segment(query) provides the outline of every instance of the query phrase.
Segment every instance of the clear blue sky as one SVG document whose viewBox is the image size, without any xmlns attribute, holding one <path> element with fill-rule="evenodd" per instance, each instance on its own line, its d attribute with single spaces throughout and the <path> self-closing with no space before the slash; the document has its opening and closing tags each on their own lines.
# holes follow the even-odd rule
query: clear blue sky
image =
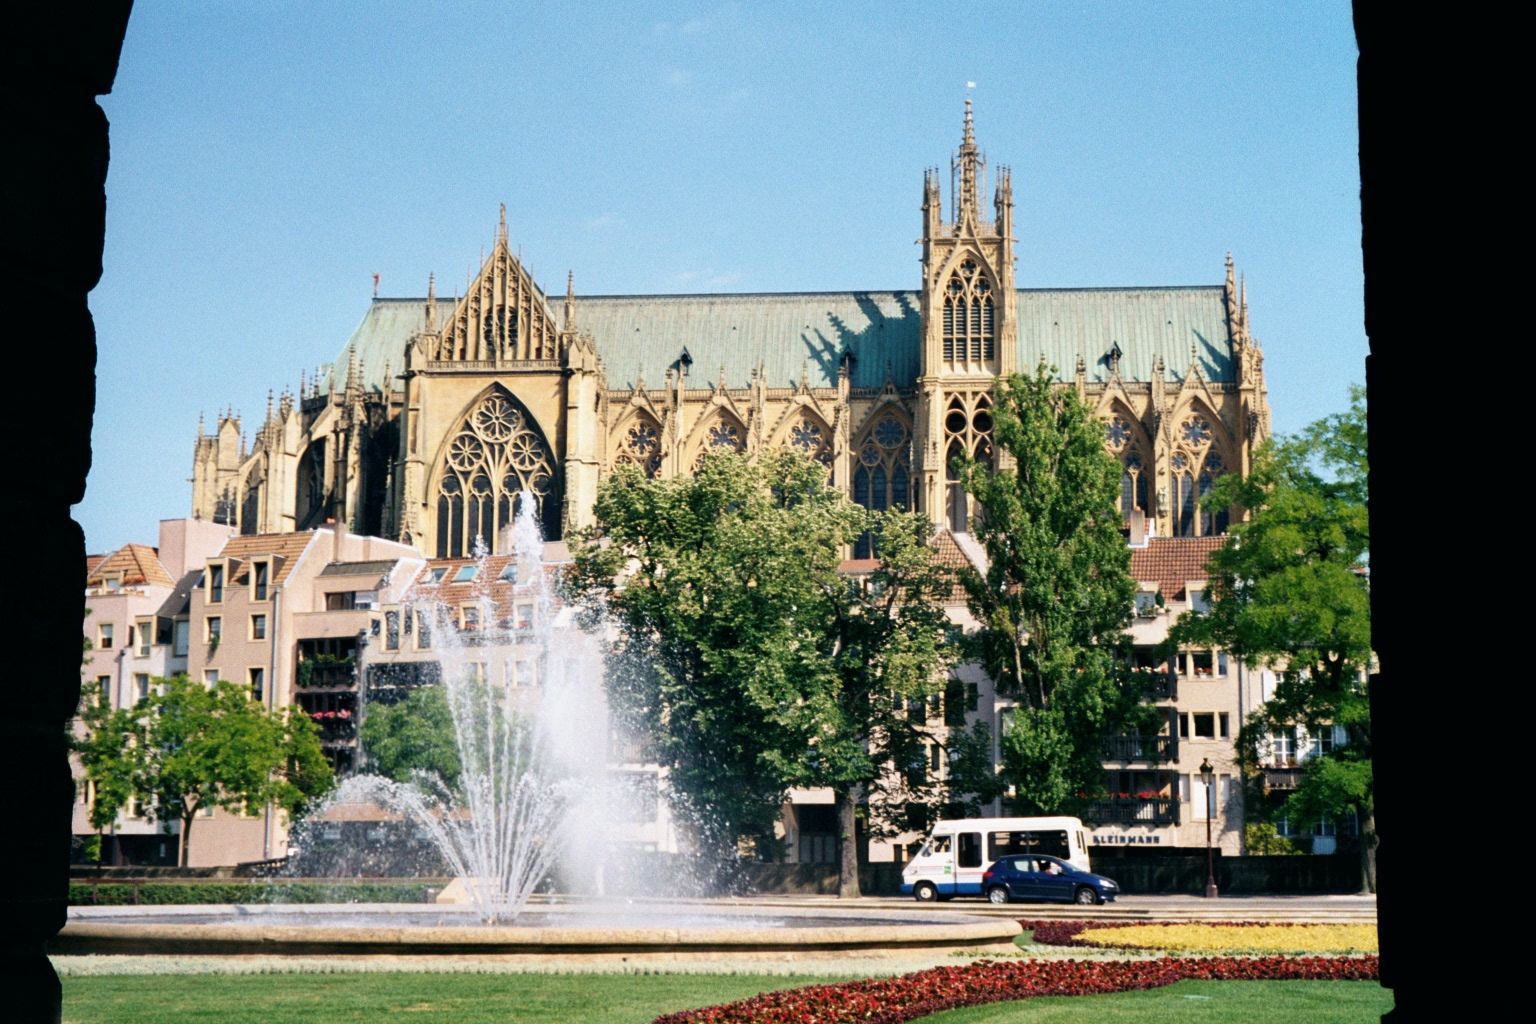
<svg viewBox="0 0 1536 1024">
<path fill-rule="evenodd" d="M 234 405 L 254 433 L 270 390 L 297 386 L 300 370 L 331 361 L 363 315 L 378 272 L 383 295 L 423 295 L 429 270 L 451 294 L 491 241 L 501 201 L 513 240 L 545 289 L 562 293 L 568 267 L 584 293 L 879 289 L 916 287 L 922 168 L 946 163 L 958 143 L 967 81 L 973 81 L 978 139 L 992 162 L 1013 166 L 1020 286 L 1097 286 L 1219 283 L 1227 249 L 1247 274 L 1254 330 L 1264 347 L 1275 429 L 1285 431 L 1344 407 L 1349 383 L 1364 381 L 1354 42 L 1347 2 L 1270 4 L 633 4 L 173 3 L 137 0 L 114 93 L 102 101 L 113 126 L 104 279 L 91 297 L 100 345 L 93 471 L 78 516 L 93 552 L 155 538 L 156 520 L 188 514 L 190 462 L 198 415 Z"/>
</svg>

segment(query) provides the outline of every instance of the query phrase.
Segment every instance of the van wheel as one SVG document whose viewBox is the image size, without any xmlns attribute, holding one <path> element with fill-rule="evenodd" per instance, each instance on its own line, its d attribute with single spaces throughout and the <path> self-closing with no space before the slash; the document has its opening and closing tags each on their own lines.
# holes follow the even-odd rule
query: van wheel
<svg viewBox="0 0 1536 1024">
<path fill-rule="evenodd" d="M 935 886 L 927 882 L 923 882 L 917 884 L 914 888 L 914 898 L 919 902 L 935 902 L 938 898 L 938 894 Z"/>
<path fill-rule="evenodd" d="M 1081 905 L 1094 905 L 1099 903 L 1100 901 L 1094 890 L 1086 886 L 1082 886 L 1077 889 L 1075 895 L 1075 903 Z"/>
<path fill-rule="evenodd" d="M 993 886 L 988 890 L 987 895 L 988 900 L 993 904 L 1006 904 L 1010 902 L 1010 896 L 1006 888 L 1002 886 Z"/>
</svg>

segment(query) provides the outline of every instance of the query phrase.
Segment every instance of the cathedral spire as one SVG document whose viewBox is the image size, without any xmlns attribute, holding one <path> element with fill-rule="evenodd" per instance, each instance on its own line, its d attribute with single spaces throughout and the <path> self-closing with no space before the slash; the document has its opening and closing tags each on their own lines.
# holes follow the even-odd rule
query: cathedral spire
<svg viewBox="0 0 1536 1024">
<path fill-rule="evenodd" d="M 574 331 L 575 325 L 574 270 L 568 270 L 568 284 L 564 309 L 564 329 L 568 332 Z"/>
<path fill-rule="evenodd" d="M 500 206 L 499 225 L 497 230 L 496 241 L 500 243 L 506 243 L 508 239 L 508 235 L 506 221 L 506 209 L 503 202 Z"/>
<path fill-rule="evenodd" d="M 985 166 L 985 157 L 980 152 L 975 142 L 971 98 L 966 98 L 963 141 L 959 151 L 952 159 L 952 176 L 956 206 L 954 220 L 957 226 L 969 219 L 973 225 L 980 222 L 980 175 Z"/>
</svg>

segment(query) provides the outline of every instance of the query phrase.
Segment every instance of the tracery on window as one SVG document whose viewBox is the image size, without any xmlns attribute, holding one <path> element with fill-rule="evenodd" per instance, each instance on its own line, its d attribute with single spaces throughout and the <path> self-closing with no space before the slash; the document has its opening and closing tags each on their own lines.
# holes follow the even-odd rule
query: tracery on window
<svg viewBox="0 0 1536 1024">
<path fill-rule="evenodd" d="M 1224 465 L 1220 453 L 1213 448 L 1203 453 L 1176 451 L 1170 460 L 1170 495 L 1169 511 L 1172 517 L 1172 535 L 1177 536 L 1207 536 L 1225 533 L 1229 526 L 1229 509 L 1213 509 L 1206 506 L 1205 497 L 1221 474 Z"/>
<path fill-rule="evenodd" d="M 480 544 L 488 554 L 509 550 L 508 528 L 522 505 L 524 491 L 531 491 L 546 539 L 558 538 L 560 529 L 559 487 L 554 456 L 541 433 L 521 404 L 513 397 L 499 392 L 490 394 L 470 413 L 459 433 L 450 440 L 441 470 L 437 502 L 437 557 L 456 558 L 474 554 Z"/>
<path fill-rule="evenodd" d="M 830 467 L 833 460 L 833 446 L 829 430 L 822 425 L 808 417 L 804 417 L 792 427 L 788 435 L 789 446 L 805 454 L 826 466 Z"/>
<path fill-rule="evenodd" d="M 865 432 L 856 447 L 857 457 L 852 480 L 852 495 L 854 502 L 870 510 L 881 511 L 889 509 L 909 510 L 915 506 L 910 467 L 910 432 L 906 424 L 892 412 L 887 411 Z M 854 558 L 872 558 L 876 553 L 873 540 L 867 532 L 854 543 Z"/>
<path fill-rule="evenodd" d="M 659 430 L 649 418 L 642 418 L 635 423 L 626 431 L 614 464 L 632 464 L 640 467 L 647 477 L 655 477 L 661 466 L 661 440 Z"/>
<path fill-rule="evenodd" d="M 981 363 L 995 359 L 994 306 L 992 285 L 975 260 L 966 258 L 952 274 L 944 292 L 943 317 L 943 359 L 947 362 Z"/>
<path fill-rule="evenodd" d="M 952 394 L 946 407 L 944 422 L 946 449 L 946 514 L 950 528 L 954 532 L 968 531 L 968 500 L 955 469 L 956 460 L 963 461 L 968 457 L 990 465 L 994 456 L 991 439 L 994 422 L 990 396 L 983 392 Z"/>
<path fill-rule="evenodd" d="M 1148 473 L 1141 455 L 1133 449 L 1122 458 L 1121 497 L 1121 512 L 1128 517 L 1133 510 L 1150 511 L 1148 500 L 1149 484 Z"/>
<path fill-rule="evenodd" d="M 1210 443 L 1212 435 L 1211 425 L 1202 415 L 1195 414 L 1187 418 L 1181 428 L 1181 437 L 1184 442 L 1194 448 L 1200 448 Z"/>
<path fill-rule="evenodd" d="M 744 429 L 737 423 L 723 416 L 706 431 L 699 451 L 694 460 L 694 472 L 698 470 L 706 456 L 712 453 L 745 451 Z"/>
<path fill-rule="evenodd" d="M 1106 426 L 1106 444 L 1111 451 L 1117 453 L 1123 450 L 1132 437 L 1131 427 L 1119 415 L 1111 417 Z"/>
</svg>

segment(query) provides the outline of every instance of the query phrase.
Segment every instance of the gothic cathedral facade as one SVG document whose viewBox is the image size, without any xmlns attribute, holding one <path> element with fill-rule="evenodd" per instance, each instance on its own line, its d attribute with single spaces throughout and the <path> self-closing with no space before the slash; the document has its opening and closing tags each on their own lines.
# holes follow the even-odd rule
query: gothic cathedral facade
<svg viewBox="0 0 1536 1024">
<path fill-rule="evenodd" d="M 194 450 L 192 516 L 256 533 L 283 533 L 339 520 L 354 532 L 406 541 L 431 558 L 504 550 L 518 505 L 531 494 L 547 539 L 588 523 L 600 482 L 617 465 L 633 462 L 654 478 L 691 473 L 705 452 L 791 445 L 826 463 L 833 481 L 860 505 L 916 509 L 955 532 L 964 532 L 971 509 L 950 468 L 957 455 L 993 460 L 991 401 L 995 378 L 1046 363 L 1093 405 L 1105 424 L 1105 446 L 1123 462 L 1121 509 L 1157 537 L 1224 533 L 1227 511 L 1202 507 L 1201 498 L 1217 474 L 1247 471 L 1254 448 L 1270 431 L 1261 352 L 1249 332 L 1246 301 L 1229 256 L 1222 285 L 1136 288 L 1017 289 L 1011 173 L 998 170 L 989 212 L 986 160 L 976 145 L 968 100 L 962 145 L 951 161 L 951 211 L 945 219 L 937 168 L 925 173 L 922 196 L 922 282 L 911 291 L 577 297 L 571 279 L 559 312 L 512 252 L 503 214 L 493 248 L 460 297 L 440 301 L 433 280 L 424 299 L 376 298 L 337 360 L 276 402 L 249 443 L 233 413 L 220 417 L 212 435 L 200 427 Z"/>
</svg>

